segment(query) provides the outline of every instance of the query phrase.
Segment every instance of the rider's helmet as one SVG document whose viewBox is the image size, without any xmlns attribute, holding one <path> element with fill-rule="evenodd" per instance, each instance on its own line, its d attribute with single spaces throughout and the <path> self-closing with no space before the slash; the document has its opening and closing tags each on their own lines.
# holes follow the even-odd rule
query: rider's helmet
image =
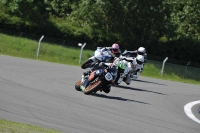
<svg viewBox="0 0 200 133">
<path fill-rule="evenodd" d="M 140 55 L 137 55 L 136 60 L 137 64 L 142 65 L 144 62 L 144 56 Z"/>
<path fill-rule="evenodd" d="M 144 55 L 146 53 L 146 49 L 143 47 L 139 47 L 137 53 L 138 51 L 138 55 Z"/>
<path fill-rule="evenodd" d="M 119 45 L 116 43 L 115 42 L 112 46 L 112 52 L 115 54 L 117 54 L 119 50 Z"/>
</svg>

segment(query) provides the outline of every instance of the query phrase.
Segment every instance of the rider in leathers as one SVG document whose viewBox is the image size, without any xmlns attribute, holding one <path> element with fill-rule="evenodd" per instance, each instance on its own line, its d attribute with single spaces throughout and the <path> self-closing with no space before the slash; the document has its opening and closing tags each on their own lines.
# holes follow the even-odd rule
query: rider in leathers
<svg viewBox="0 0 200 133">
<path fill-rule="evenodd" d="M 95 71 L 91 73 L 89 73 L 90 76 L 84 80 L 82 87 L 81 85 L 80 87 L 83 92 L 88 85 L 89 85 L 90 81 L 91 81 L 95 78 L 99 76 L 101 76 L 99 75 L 103 72 L 97 72 L 100 71 L 104 71 L 105 73 L 110 72 L 112 75 L 114 79 L 112 81 L 113 84 L 117 75 L 117 70 L 115 65 L 111 63 L 107 63 L 101 62 L 98 67 L 98 71 Z M 111 84 L 110 84 L 104 88 L 103 87 L 103 91 L 106 93 L 109 93 L 111 88 Z M 107 69 L 103 68 L 106 67 L 107 67 Z"/>
<path fill-rule="evenodd" d="M 119 57 L 121 55 L 121 51 L 118 44 L 116 43 L 115 43 L 111 46 L 113 47 L 98 47 L 96 48 L 100 49 L 100 50 L 103 55 L 104 51 L 107 51 L 110 55 L 112 58 L 111 60 L 114 60 L 115 57 Z"/>
<path fill-rule="evenodd" d="M 145 64 L 147 60 L 147 56 L 146 49 L 143 47 L 139 47 L 138 50 L 130 51 L 125 50 L 122 54 L 122 56 L 131 57 L 136 57 L 138 55 L 143 55 L 144 57 L 144 62 Z"/>
<path fill-rule="evenodd" d="M 111 46 L 113 47 L 97 47 L 97 50 L 98 48 L 103 56 L 104 54 L 104 52 L 108 52 L 111 58 L 108 62 L 107 61 L 103 61 L 107 63 L 108 63 L 113 62 L 116 57 L 120 57 L 121 53 L 121 51 L 119 45 L 120 44 L 115 43 Z M 98 68 L 98 66 L 94 65 L 94 67 L 90 70 L 86 72 L 82 73 L 85 74 L 92 72 L 91 71 L 92 69 L 92 71 Z"/>
<path fill-rule="evenodd" d="M 136 58 L 127 57 L 121 56 L 121 57 L 116 59 L 113 64 L 115 64 L 117 67 L 120 60 L 127 60 L 124 62 L 126 62 L 125 66 L 126 65 L 124 72 L 120 77 L 115 83 L 117 85 L 121 83 L 123 81 L 128 85 L 130 84 L 131 80 L 137 79 L 140 74 L 142 71 L 144 64 L 143 66 L 144 60 L 144 56 L 140 55 L 137 55 Z"/>
</svg>

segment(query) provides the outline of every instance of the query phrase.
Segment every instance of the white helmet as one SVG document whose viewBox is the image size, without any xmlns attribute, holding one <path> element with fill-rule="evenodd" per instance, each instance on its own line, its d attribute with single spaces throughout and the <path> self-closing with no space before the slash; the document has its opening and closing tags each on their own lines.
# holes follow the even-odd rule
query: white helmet
<svg viewBox="0 0 200 133">
<path fill-rule="evenodd" d="M 139 47 L 138 50 L 138 54 L 140 55 L 144 55 L 146 53 L 146 49 L 143 47 Z"/>
<path fill-rule="evenodd" d="M 137 64 L 142 65 L 144 62 L 144 56 L 140 55 L 137 55 L 136 60 Z"/>
</svg>

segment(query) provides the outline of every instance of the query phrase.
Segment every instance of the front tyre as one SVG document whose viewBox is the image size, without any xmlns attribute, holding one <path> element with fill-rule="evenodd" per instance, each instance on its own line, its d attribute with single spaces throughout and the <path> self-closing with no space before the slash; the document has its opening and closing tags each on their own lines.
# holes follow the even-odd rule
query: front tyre
<svg viewBox="0 0 200 133">
<path fill-rule="evenodd" d="M 86 69 L 86 68 L 90 67 L 90 66 L 93 62 L 93 60 L 91 59 L 89 59 L 85 61 L 81 66 L 82 69 Z"/>
<path fill-rule="evenodd" d="M 77 81 L 75 85 L 75 89 L 78 91 L 81 91 L 80 87 L 81 83 L 81 80 L 80 80 L 78 81 Z"/>
<path fill-rule="evenodd" d="M 92 84 L 91 84 L 85 89 L 84 94 L 87 94 L 88 95 L 92 93 L 93 92 L 97 92 L 99 89 L 102 83 L 102 81 L 100 79 L 98 80 Z"/>
<path fill-rule="evenodd" d="M 111 90 L 111 85 L 106 86 L 104 89 L 103 87 L 103 91 L 106 93 L 109 93 Z"/>
</svg>

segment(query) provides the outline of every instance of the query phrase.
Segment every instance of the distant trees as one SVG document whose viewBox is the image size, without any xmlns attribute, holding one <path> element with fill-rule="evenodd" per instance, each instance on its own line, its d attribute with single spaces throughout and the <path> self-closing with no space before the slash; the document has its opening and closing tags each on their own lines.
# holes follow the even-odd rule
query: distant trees
<svg viewBox="0 0 200 133">
<path fill-rule="evenodd" d="M 200 40 L 200 1 L 198 0 L 180 0 L 177 2 L 176 2 L 172 0 L 168 2 L 171 4 L 171 11 L 172 9 L 171 17 L 171 21 L 175 26 L 176 24 L 177 28 L 175 32 L 177 33 L 177 38 L 175 39 L 184 38 L 190 38 L 194 40 Z"/>
<path fill-rule="evenodd" d="M 140 46 L 145 46 L 150 54 L 150 58 L 155 58 L 155 56 L 163 57 L 166 56 L 180 60 L 187 61 L 193 61 L 200 62 L 200 58 L 195 58 L 200 56 L 199 52 L 200 48 L 199 42 L 200 42 L 200 0 L 25 0 L 0 0 L 0 27 L 8 29 L 16 29 L 32 33 L 43 34 L 54 37 L 67 38 L 86 41 L 90 43 L 92 48 L 98 45 L 110 45 L 115 42 L 119 43 L 122 49 L 136 49 Z"/>
</svg>

